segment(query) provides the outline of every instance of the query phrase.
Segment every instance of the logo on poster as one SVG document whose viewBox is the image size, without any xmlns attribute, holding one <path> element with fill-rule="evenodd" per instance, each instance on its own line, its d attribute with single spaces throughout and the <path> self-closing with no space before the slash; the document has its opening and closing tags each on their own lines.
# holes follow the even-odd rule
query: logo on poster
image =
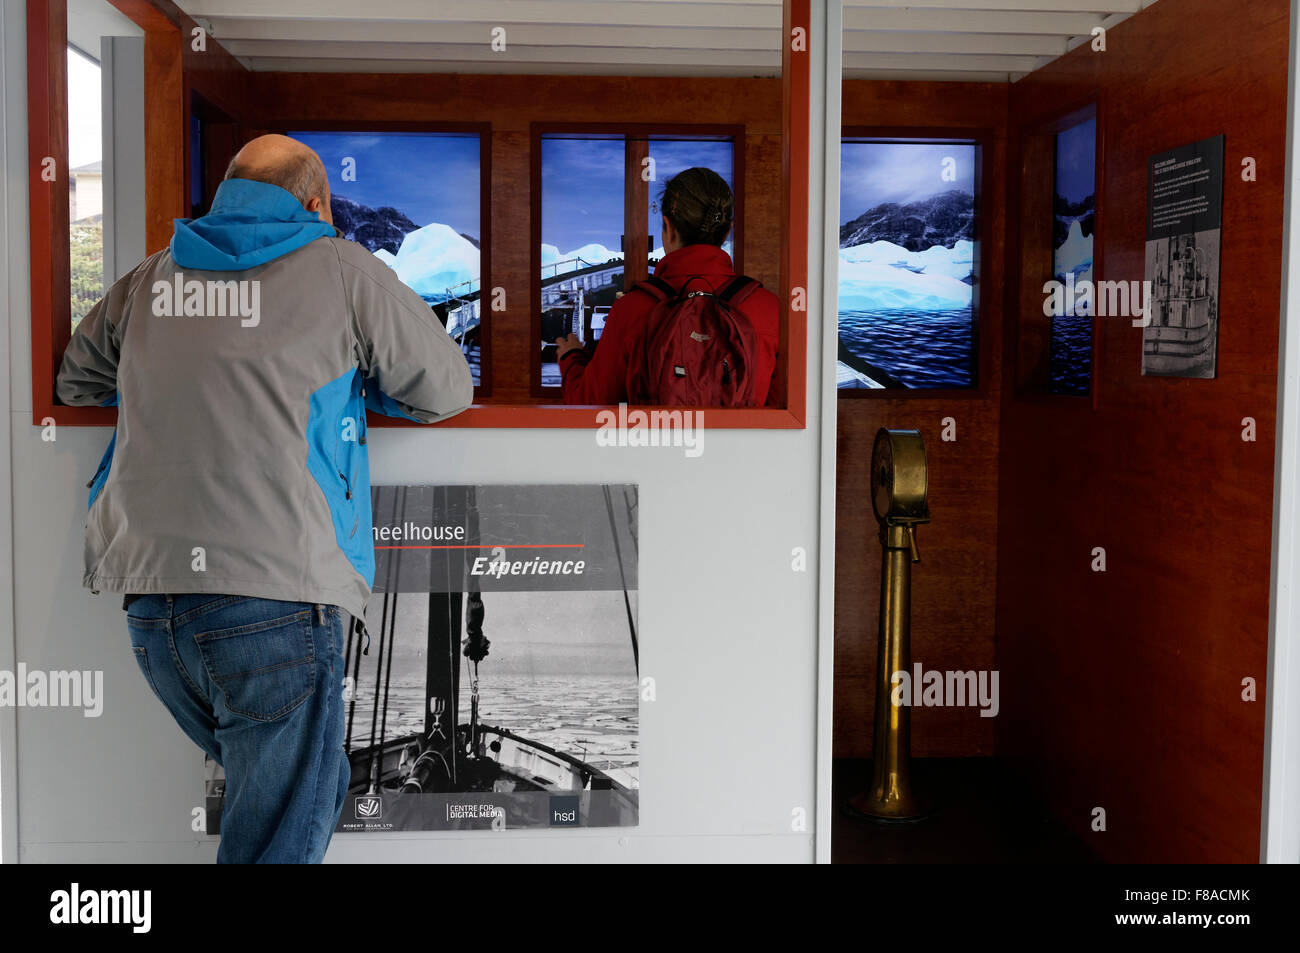
<svg viewBox="0 0 1300 953">
<path fill-rule="evenodd" d="M 579 795 L 566 795 L 564 796 L 552 796 L 549 801 L 550 815 L 550 826 L 579 826 Z"/>
<path fill-rule="evenodd" d="M 354 800 L 354 814 L 356 818 L 366 820 L 382 818 L 382 798 L 374 796 L 357 796 Z"/>
</svg>

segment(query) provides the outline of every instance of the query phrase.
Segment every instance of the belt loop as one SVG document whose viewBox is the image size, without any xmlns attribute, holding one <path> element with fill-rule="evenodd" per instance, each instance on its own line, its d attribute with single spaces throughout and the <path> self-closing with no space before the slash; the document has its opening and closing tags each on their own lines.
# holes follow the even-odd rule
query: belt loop
<svg viewBox="0 0 1300 953">
<path fill-rule="evenodd" d="M 315 606 L 316 622 L 318 626 L 325 626 L 325 607 L 321 604 L 316 604 Z"/>
</svg>

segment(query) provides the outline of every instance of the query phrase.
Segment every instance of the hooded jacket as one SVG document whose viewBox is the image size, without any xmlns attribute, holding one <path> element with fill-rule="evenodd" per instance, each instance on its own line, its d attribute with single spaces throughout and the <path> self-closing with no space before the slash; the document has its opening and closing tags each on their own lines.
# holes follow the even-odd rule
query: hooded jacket
<svg viewBox="0 0 1300 953">
<path fill-rule="evenodd" d="M 594 356 L 582 348 L 568 351 L 560 361 L 564 401 L 569 404 L 612 404 L 629 401 L 630 376 L 645 363 L 645 340 L 650 316 L 657 302 L 653 297 L 640 292 L 623 294 L 611 307 Z M 721 247 L 705 244 L 685 245 L 664 256 L 655 267 L 654 273 L 679 291 L 690 278 L 698 276 L 711 291 L 720 292 L 735 276 L 731 258 Z M 739 309 L 752 323 L 756 332 L 755 379 L 755 404 L 761 407 L 769 401 L 779 339 L 779 310 L 776 295 L 760 287 L 739 305 Z"/>
<path fill-rule="evenodd" d="M 336 605 L 361 618 L 375 574 L 365 408 L 419 422 L 442 420 L 469 407 L 474 389 L 467 361 L 425 302 L 364 247 L 343 239 L 287 191 L 265 183 L 231 178 L 220 185 L 208 216 L 177 221 L 170 247 L 151 256 L 113 285 L 75 330 L 57 377 L 57 396 L 68 405 L 117 405 L 117 429 L 89 486 L 83 586 L 125 593 L 217 593 Z"/>
</svg>

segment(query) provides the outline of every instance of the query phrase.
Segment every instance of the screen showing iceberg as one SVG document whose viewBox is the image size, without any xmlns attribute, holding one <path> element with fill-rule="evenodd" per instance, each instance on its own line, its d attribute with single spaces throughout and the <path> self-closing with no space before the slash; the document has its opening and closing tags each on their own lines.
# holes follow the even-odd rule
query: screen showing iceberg
<svg viewBox="0 0 1300 953">
<path fill-rule="evenodd" d="M 1055 137 L 1055 179 L 1053 203 L 1053 278 L 1063 284 L 1073 275 L 1071 287 L 1082 287 L 1092 281 L 1096 156 L 1096 118 L 1090 118 L 1058 132 Z M 1092 309 L 1089 298 L 1066 300 L 1061 314 L 1052 315 L 1050 339 L 1050 372 L 1052 393 L 1082 396 L 1089 394 L 1092 357 Z"/>
<path fill-rule="evenodd" d="M 481 256 L 482 210 L 481 141 L 478 133 L 303 131 L 288 133 L 318 152 L 329 174 L 333 220 L 345 238 L 358 242 L 395 271 L 402 281 L 426 301 L 467 355 L 476 385 L 481 383 Z"/>
<path fill-rule="evenodd" d="M 841 214 L 838 293 L 839 342 L 838 387 L 845 390 L 890 388 L 909 389 L 971 388 L 976 384 L 975 350 L 976 186 L 977 143 L 862 139 L 845 139 L 841 146 Z"/>
</svg>

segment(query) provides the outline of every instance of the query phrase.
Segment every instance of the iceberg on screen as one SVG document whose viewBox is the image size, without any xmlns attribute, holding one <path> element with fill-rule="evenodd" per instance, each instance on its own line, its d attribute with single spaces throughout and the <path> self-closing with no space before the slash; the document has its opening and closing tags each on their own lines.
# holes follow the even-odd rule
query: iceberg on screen
<svg viewBox="0 0 1300 953">
<path fill-rule="evenodd" d="M 381 248 L 373 253 L 396 271 L 400 279 L 419 294 L 427 298 L 440 298 L 448 296 L 449 288 L 462 294 L 477 290 L 480 265 L 480 251 L 474 244 L 446 224 L 432 223 L 405 234 L 396 257 Z"/>
<path fill-rule="evenodd" d="M 1070 223 L 1065 242 L 1056 249 L 1056 274 L 1061 277 L 1072 272 L 1078 281 L 1091 278 L 1091 269 L 1093 253 L 1093 239 L 1091 235 L 1084 237 L 1079 220 L 1075 220 Z"/>
<path fill-rule="evenodd" d="M 888 310 L 939 311 L 969 308 L 972 302 L 972 287 L 967 281 L 972 273 L 973 243 L 959 239 L 951 249 L 937 244 L 921 252 L 912 252 L 896 244 L 882 240 L 840 249 L 839 276 L 839 308 L 843 311 L 884 311 Z"/>
</svg>

